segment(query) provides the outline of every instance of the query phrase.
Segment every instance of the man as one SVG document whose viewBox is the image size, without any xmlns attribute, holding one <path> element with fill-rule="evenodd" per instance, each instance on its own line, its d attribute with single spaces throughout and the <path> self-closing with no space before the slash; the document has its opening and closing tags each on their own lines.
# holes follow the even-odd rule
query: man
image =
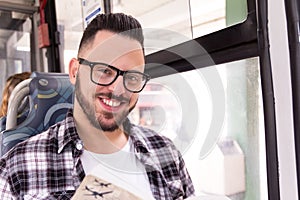
<svg viewBox="0 0 300 200">
<path fill-rule="evenodd" d="M 138 21 L 130 16 L 122 14 L 103 14 L 96 17 L 85 30 L 79 46 L 78 58 L 70 60 L 69 70 L 70 80 L 75 87 L 74 109 L 68 112 L 65 120 L 58 123 L 45 132 L 33 137 L 17 146 L 0 160 L 0 199 L 70 199 L 87 174 L 95 175 L 95 182 L 106 181 L 102 185 L 114 185 L 140 198 L 147 199 L 181 199 L 186 198 L 194 194 L 194 189 L 190 178 L 181 155 L 170 140 L 148 129 L 137 126 L 130 123 L 127 116 L 137 103 L 139 93 L 144 87 L 150 76 L 143 73 L 145 63 L 144 59 L 143 38 L 141 27 Z M 113 195 L 113 190 L 100 193 L 93 190 L 96 185 L 85 185 L 83 188 L 92 195 Z"/>
</svg>

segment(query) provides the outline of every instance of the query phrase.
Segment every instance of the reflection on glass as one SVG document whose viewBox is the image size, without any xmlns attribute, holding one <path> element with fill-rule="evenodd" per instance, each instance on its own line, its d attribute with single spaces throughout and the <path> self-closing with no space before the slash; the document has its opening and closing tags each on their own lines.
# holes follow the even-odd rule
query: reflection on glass
<svg viewBox="0 0 300 200">
<path fill-rule="evenodd" d="M 265 154 L 265 143 L 259 68 L 258 63 L 258 58 L 244 60 L 220 65 L 153 79 L 140 95 L 140 100 L 130 116 L 135 123 L 151 128 L 172 139 L 183 155 L 196 189 L 197 195 L 203 195 L 208 194 L 226 196 L 232 200 L 267 199 L 267 188 Z"/>
</svg>

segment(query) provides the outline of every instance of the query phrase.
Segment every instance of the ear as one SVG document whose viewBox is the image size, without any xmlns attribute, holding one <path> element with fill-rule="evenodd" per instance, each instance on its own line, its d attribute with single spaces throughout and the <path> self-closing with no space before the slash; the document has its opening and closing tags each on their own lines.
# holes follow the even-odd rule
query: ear
<svg viewBox="0 0 300 200">
<path fill-rule="evenodd" d="M 79 63 L 77 59 L 76 58 L 72 58 L 69 63 L 69 74 L 70 82 L 74 85 L 76 81 L 76 77 L 79 69 Z"/>
</svg>

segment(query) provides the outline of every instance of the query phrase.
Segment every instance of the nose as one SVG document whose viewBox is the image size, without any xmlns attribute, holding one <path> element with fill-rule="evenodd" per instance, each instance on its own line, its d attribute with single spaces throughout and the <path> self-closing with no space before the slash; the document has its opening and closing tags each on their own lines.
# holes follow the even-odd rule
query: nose
<svg viewBox="0 0 300 200">
<path fill-rule="evenodd" d="M 123 76 L 118 76 L 118 78 L 110 85 L 108 87 L 109 90 L 112 91 L 113 94 L 118 95 L 124 94 L 126 90 L 124 87 L 123 82 Z"/>
</svg>

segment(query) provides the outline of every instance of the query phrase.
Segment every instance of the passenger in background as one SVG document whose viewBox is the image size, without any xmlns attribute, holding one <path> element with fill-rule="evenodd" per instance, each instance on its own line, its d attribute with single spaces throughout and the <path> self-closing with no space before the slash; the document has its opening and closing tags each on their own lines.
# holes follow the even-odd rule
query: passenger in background
<svg viewBox="0 0 300 200">
<path fill-rule="evenodd" d="M 124 14 L 101 14 L 89 23 L 83 34 L 80 44 L 77 58 L 71 59 L 69 66 L 69 75 L 71 83 L 75 86 L 75 95 L 73 109 L 69 110 L 64 120 L 52 126 L 46 131 L 18 144 L 0 159 L 0 199 L 71 199 L 94 199 L 98 197 L 105 199 L 186 199 L 194 194 L 194 188 L 190 177 L 181 154 L 171 140 L 152 130 L 131 123 L 127 117 L 137 103 L 139 94 L 151 77 L 144 73 L 145 63 L 143 42 L 144 38 L 140 23 L 132 17 Z"/>
<path fill-rule="evenodd" d="M 6 80 L 6 82 L 2 95 L 2 99 L 0 111 L 0 117 L 6 116 L 7 115 L 8 107 L 8 102 L 11 94 L 13 90 L 18 84 L 24 80 L 28 79 L 30 77 L 31 73 L 32 72 L 22 72 L 24 73 L 20 73 L 12 75 Z"/>
</svg>

